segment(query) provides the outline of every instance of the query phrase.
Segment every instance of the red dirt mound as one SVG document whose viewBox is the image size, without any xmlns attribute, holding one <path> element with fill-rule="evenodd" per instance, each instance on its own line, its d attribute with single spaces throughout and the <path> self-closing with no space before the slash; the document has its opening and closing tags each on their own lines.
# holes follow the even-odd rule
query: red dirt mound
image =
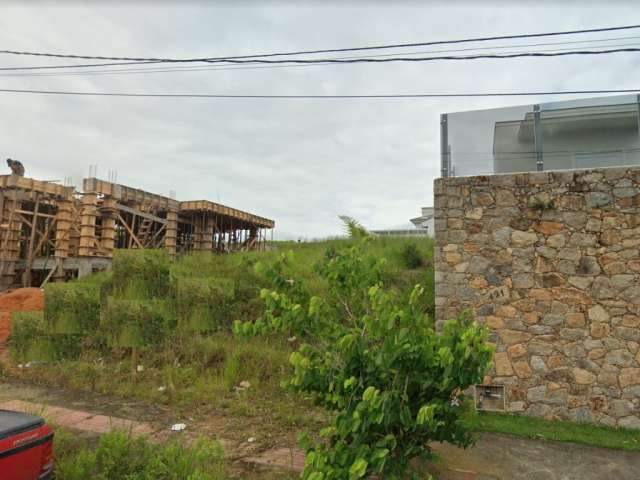
<svg viewBox="0 0 640 480">
<path fill-rule="evenodd" d="M 11 312 L 18 311 L 38 311 L 43 309 L 44 303 L 43 291 L 38 288 L 22 288 L 0 294 L 0 342 L 5 342 L 10 334 L 11 324 Z"/>
</svg>

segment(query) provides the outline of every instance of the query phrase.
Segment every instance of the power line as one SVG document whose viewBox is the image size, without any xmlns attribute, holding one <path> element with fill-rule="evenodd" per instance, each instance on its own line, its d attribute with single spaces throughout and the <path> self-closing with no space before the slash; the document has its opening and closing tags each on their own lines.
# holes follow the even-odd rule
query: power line
<svg viewBox="0 0 640 480">
<path fill-rule="evenodd" d="M 640 25 L 629 25 L 625 26 L 576 30 L 526 34 L 509 35 L 460 39 L 385 45 L 317 50 L 269 53 L 235 56 L 190 58 L 186 59 L 151 57 L 129 57 L 95 56 L 72 54 L 62 54 L 26 51 L 6 50 L 0 50 L 0 53 L 8 54 L 60 58 L 145 62 L 167 62 L 174 63 L 207 62 L 212 63 L 227 62 L 231 60 L 238 60 L 282 56 L 305 55 L 325 53 L 331 53 L 374 50 L 452 44 L 479 42 L 511 39 L 530 38 L 591 33 L 626 30 L 640 28 Z"/>
<path fill-rule="evenodd" d="M 125 74 L 182 72 L 205 71 L 217 71 L 247 69 L 279 68 L 296 67 L 304 67 L 318 65 L 328 65 L 333 64 L 330 62 L 317 61 L 309 64 L 290 64 L 239 66 L 210 66 L 206 65 L 179 67 L 131 68 L 81 71 L 46 72 L 24 73 L 0 73 L 0 76 L 16 77 L 59 76 L 80 76 L 112 74 Z M 566 52 L 573 52 L 580 49 L 563 48 L 558 49 L 550 49 L 533 52 L 515 52 L 510 55 L 538 54 L 540 53 L 561 51 Z M 393 55 L 400 55 L 399 54 L 389 54 L 375 55 L 368 57 L 345 57 L 339 58 L 347 60 L 352 59 L 380 57 L 385 57 Z M 638 41 L 632 43 L 608 45 L 608 47 L 614 47 L 639 45 Z M 20 69 L 21 68 L 0 68 L 0 71 Z M 593 54 L 602 53 L 609 53 L 612 51 L 601 51 L 594 51 Z M 435 52 L 413 52 L 410 54 L 431 53 L 437 53 Z M 467 59 L 470 57 L 466 56 L 458 59 Z M 430 59 L 436 57 L 426 57 Z"/>
<path fill-rule="evenodd" d="M 262 95 L 240 94 L 166 94 L 111 92 L 86 92 L 19 89 L 0 89 L 0 92 L 9 93 L 23 93 L 53 95 L 86 96 L 131 97 L 166 98 L 204 98 L 237 99 L 386 99 L 437 98 L 464 97 L 496 97 L 519 96 L 566 95 L 616 93 L 639 93 L 640 89 L 614 89 L 559 91 L 519 92 L 493 92 L 471 93 L 436 93 L 404 94 L 367 94 L 345 95 Z"/>
<path fill-rule="evenodd" d="M 578 44 L 608 42 L 611 41 L 640 39 L 640 36 L 625 36 L 621 37 L 614 37 L 576 41 L 532 43 L 528 44 L 502 45 L 495 45 L 488 47 L 478 47 L 438 50 L 409 52 L 408 55 L 460 52 L 463 51 L 478 51 L 519 48 L 524 48 L 542 46 L 550 46 Z M 159 61 L 135 61 L 133 62 L 99 63 L 85 64 L 58 65 L 38 66 L 16 67 L 1 67 L 0 71 L 38 70 L 53 69 L 67 69 L 110 66 L 145 65 L 149 64 L 153 65 L 165 62 Z M 403 55 L 408 53 L 397 53 L 378 54 L 362 56 L 336 57 L 339 58 L 354 59 L 376 57 L 389 57 Z M 212 67 L 205 65 L 197 67 L 172 67 L 176 69 L 214 69 L 217 67 Z M 598 48 L 598 45 L 590 45 L 589 48 Z M 610 45 L 610 47 L 620 45 Z"/>
<path fill-rule="evenodd" d="M 552 53 L 534 52 L 526 52 L 506 54 L 484 54 L 460 56 L 415 57 L 381 58 L 376 58 L 370 57 L 358 59 L 333 59 L 329 58 L 321 59 L 297 59 L 275 60 L 251 59 L 253 60 L 224 60 L 225 62 L 233 64 L 327 64 L 342 63 L 346 64 L 353 63 L 378 63 L 401 62 L 420 62 L 446 60 L 466 60 L 489 59 L 506 59 L 526 57 L 552 57 L 572 55 L 597 55 L 627 52 L 639 52 L 640 48 L 620 48 L 596 51 L 586 50 Z"/>
</svg>

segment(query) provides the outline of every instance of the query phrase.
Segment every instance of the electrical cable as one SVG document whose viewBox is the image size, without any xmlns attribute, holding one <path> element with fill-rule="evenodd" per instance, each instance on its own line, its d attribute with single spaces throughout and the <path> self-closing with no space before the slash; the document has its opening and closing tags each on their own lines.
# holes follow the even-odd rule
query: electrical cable
<svg viewBox="0 0 640 480">
<path fill-rule="evenodd" d="M 234 56 L 190 58 L 185 59 L 150 57 L 124 57 L 69 54 L 62 54 L 26 51 L 6 50 L 0 50 L 4 54 L 35 56 L 59 58 L 66 58 L 100 60 L 129 61 L 141 62 L 145 61 L 178 63 L 191 62 L 225 62 L 231 60 L 253 59 L 260 58 L 280 56 L 305 55 L 324 53 L 330 53 L 377 50 L 384 49 L 466 43 L 513 39 L 593 33 L 638 29 L 640 25 L 628 25 L 624 26 L 550 32 L 527 34 L 506 35 L 489 37 L 482 37 L 448 40 L 385 45 L 317 50 L 296 51 Z"/>
<path fill-rule="evenodd" d="M 243 69 L 272 68 L 301 67 L 317 65 L 325 65 L 336 64 L 331 62 L 320 62 L 308 64 L 292 64 L 241 66 L 212 66 L 206 65 L 181 67 L 179 66 L 169 67 L 116 69 L 102 70 L 77 71 L 21 73 L 0 73 L 0 77 L 27 77 L 50 76 L 86 76 L 95 75 L 155 73 L 185 72 L 204 71 L 219 71 Z M 549 49 L 536 52 L 516 52 L 511 54 L 520 54 L 552 52 L 562 51 L 567 52 L 575 51 L 577 49 L 565 48 L 559 49 Z M 625 44 L 610 45 L 609 47 L 640 45 L 639 41 Z M 377 55 L 370 57 L 344 57 L 341 59 L 362 58 L 368 58 L 377 57 Z M 611 51 L 598 51 L 593 53 L 607 53 Z M 425 53 L 430 52 L 414 52 L 414 54 Z M 460 57 L 460 59 L 466 59 L 469 57 Z M 389 55 L 378 55 L 385 57 Z M 1 67 L 0 70 L 6 70 Z"/>
<path fill-rule="evenodd" d="M 53 95 L 94 96 L 125 97 L 172 98 L 215 98 L 238 99 L 380 99 L 391 98 L 400 99 L 423 98 L 479 97 L 535 96 L 552 95 L 564 95 L 618 93 L 639 93 L 640 89 L 605 89 L 561 91 L 517 92 L 492 92 L 470 93 L 438 93 L 416 94 L 365 94 L 343 95 L 283 95 L 219 94 L 166 94 L 111 92 L 89 92 L 22 89 L 6 89 L 0 88 L 0 92 L 9 93 L 23 93 Z"/>
<path fill-rule="evenodd" d="M 622 37 L 612 37 L 601 39 L 561 42 L 548 42 L 528 44 L 504 45 L 500 45 L 488 47 L 478 47 L 440 50 L 409 52 L 410 55 L 421 54 L 448 53 L 466 51 L 491 50 L 515 48 L 524 48 L 542 46 L 552 46 L 574 44 L 594 43 L 611 41 L 639 39 L 640 36 L 626 36 Z M 53 69 L 80 68 L 111 66 L 141 65 L 165 63 L 161 61 L 135 61 L 133 62 L 126 62 L 87 64 L 56 65 L 40 66 L 16 67 L 1 67 L 0 71 L 25 70 Z M 341 57 L 349 59 L 377 57 L 388 57 L 408 54 L 406 53 L 392 53 L 388 54 L 378 54 L 363 56 L 357 56 Z M 215 68 L 207 65 L 203 65 L 199 67 L 174 67 L 177 68 L 194 68 L 211 69 Z M 596 44 L 588 48 L 599 48 Z"/>
</svg>

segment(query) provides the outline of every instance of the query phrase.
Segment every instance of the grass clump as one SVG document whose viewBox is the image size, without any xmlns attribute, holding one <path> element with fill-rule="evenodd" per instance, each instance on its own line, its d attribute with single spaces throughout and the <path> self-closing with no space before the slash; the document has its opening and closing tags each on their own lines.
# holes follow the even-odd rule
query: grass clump
<svg viewBox="0 0 640 480">
<path fill-rule="evenodd" d="M 490 412 L 480 412 L 479 417 L 478 429 L 485 432 L 501 433 L 535 439 L 575 443 L 599 447 L 631 451 L 640 451 L 640 430 L 636 430 L 614 427 L 597 426 L 590 424 L 556 420 L 552 421 L 520 415 Z"/>
<path fill-rule="evenodd" d="M 200 438 L 187 447 L 175 440 L 170 441 L 162 445 L 150 442 L 143 437 L 133 437 L 126 433 L 117 431 L 102 435 L 96 448 L 92 449 L 64 430 L 57 430 L 54 439 L 55 459 L 55 480 L 120 480 L 133 479 L 182 480 L 222 480 L 228 478 L 224 470 L 222 449 L 219 443 L 208 439 Z"/>
</svg>

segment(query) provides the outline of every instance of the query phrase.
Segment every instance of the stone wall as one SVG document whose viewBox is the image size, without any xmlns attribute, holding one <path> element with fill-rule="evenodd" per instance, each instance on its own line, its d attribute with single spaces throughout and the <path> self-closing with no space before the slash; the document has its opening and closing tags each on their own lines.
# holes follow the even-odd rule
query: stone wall
<svg viewBox="0 0 640 480">
<path fill-rule="evenodd" d="M 598 169 L 450 178 L 435 180 L 436 294 L 438 325 L 465 310 L 473 311 L 478 321 L 491 328 L 491 341 L 496 344 L 495 365 L 484 383 L 505 385 L 507 410 L 537 416 L 640 428 L 640 168 L 608 168 Z"/>
</svg>

